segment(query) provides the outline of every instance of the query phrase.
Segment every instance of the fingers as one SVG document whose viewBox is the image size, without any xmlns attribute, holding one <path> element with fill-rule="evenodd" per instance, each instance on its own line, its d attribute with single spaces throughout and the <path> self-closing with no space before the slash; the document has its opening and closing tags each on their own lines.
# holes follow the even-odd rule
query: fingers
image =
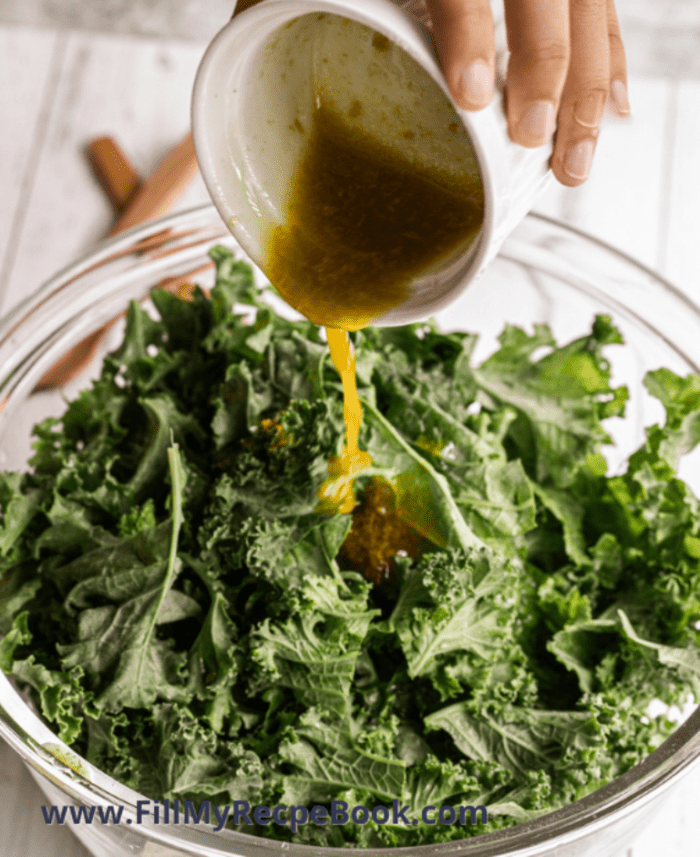
<svg viewBox="0 0 700 857">
<path fill-rule="evenodd" d="M 447 84 L 457 104 L 466 110 L 477 110 L 486 107 L 493 98 L 495 53 L 493 20 L 489 0 L 428 0 L 435 40 Z"/>
<path fill-rule="evenodd" d="M 235 17 L 235 15 L 254 5 L 255 5 L 262 0 L 237 0 L 234 10 L 233 16 Z"/>
<path fill-rule="evenodd" d="M 570 51 L 569 32 L 569 0 L 506 0 L 505 7 L 510 55 L 508 66 L 506 93 L 506 109 L 509 134 L 514 141 L 526 147 L 535 147 L 545 143 L 552 137 L 569 64 Z"/>
<path fill-rule="evenodd" d="M 610 59 L 607 0 L 570 0 L 570 26 L 571 56 L 570 65 L 561 101 L 556 138 L 551 163 L 552 169 L 557 179 L 566 186 L 577 186 L 587 178 L 591 168 L 599 129 L 610 85 Z"/>
<path fill-rule="evenodd" d="M 509 136 L 518 144 L 532 148 L 548 143 L 557 127 L 551 164 L 554 174 L 564 185 L 575 186 L 584 182 L 591 168 L 601 118 L 607 97 L 620 116 L 629 114 L 626 62 L 614 0 L 504 0 L 510 53 L 506 89 L 506 109 Z M 479 110 L 487 106 L 493 98 L 495 55 L 493 22 L 490 0 L 426 0 L 431 15 L 434 36 L 447 84 L 457 104 L 466 110 Z M 237 0 L 235 15 L 254 5 L 261 0 Z"/>
<path fill-rule="evenodd" d="M 621 36 L 618 18 L 613 0 L 608 0 L 607 7 L 610 67 L 610 102 L 619 115 L 626 116 L 630 114 L 630 108 L 627 91 L 627 72 L 625 52 Z"/>
</svg>

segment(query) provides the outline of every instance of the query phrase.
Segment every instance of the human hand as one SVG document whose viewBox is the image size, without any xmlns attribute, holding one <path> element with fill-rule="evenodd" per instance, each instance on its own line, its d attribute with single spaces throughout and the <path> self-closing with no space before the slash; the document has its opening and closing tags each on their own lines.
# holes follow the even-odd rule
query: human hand
<svg viewBox="0 0 700 857">
<path fill-rule="evenodd" d="M 620 116 L 629 114 L 625 55 L 613 0 L 505 0 L 506 24 L 510 54 L 506 81 L 506 110 L 509 134 L 514 141 L 527 148 L 545 144 L 556 133 L 550 166 L 560 183 L 573 187 L 584 182 L 590 171 L 600 123 L 608 96 Z M 426 0 L 431 16 L 436 44 L 447 83 L 458 105 L 468 110 L 478 110 L 488 105 L 493 97 L 495 56 L 493 19 L 489 0 Z"/>
<path fill-rule="evenodd" d="M 528 148 L 545 144 L 556 133 L 550 166 L 561 184 L 573 187 L 583 183 L 590 171 L 602 116 L 608 96 L 616 110 L 622 117 L 629 114 L 625 53 L 613 0 L 505 0 L 509 55 L 505 98 L 509 135 L 517 143 Z M 457 104 L 467 110 L 482 110 L 491 102 L 494 92 L 495 62 L 494 28 L 490 0 L 425 0 L 432 19 L 432 28 L 445 79 Z M 238 0 L 235 13 L 243 11 L 261 0 Z"/>
</svg>

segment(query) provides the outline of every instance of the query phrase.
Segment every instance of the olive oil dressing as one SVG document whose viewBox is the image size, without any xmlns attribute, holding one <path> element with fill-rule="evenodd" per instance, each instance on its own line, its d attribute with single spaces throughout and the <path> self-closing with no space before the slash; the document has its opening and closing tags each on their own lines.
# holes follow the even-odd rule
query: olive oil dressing
<svg viewBox="0 0 700 857">
<path fill-rule="evenodd" d="M 412 279 L 462 252 L 477 237 L 485 215 L 483 189 L 468 135 L 441 89 L 424 70 L 385 37 L 347 19 L 319 15 L 319 26 L 328 29 L 322 43 L 327 49 L 316 56 L 316 87 L 313 112 L 294 128 L 308 138 L 289 190 L 283 221 L 269 228 L 264 269 L 281 296 L 310 320 L 325 327 L 332 360 L 342 379 L 346 436 L 343 453 L 329 460 L 329 477 L 319 489 L 319 510 L 352 513 L 356 506 L 353 477 L 373 464 L 370 455 L 358 447 L 362 410 L 357 391 L 354 351 L 347 332 L 368 326 L 408 297 Z M 385 554 L 395 553 L 399 544 L 418 544 L 420 537 L 397 525 L 384 526 L 371 549 L 374 576 L 378 575 Z M 351 91 L 343 77 L 349 67 L 349 48 L 354 38 L 363 44 L 354 53 L 366 62 L 367 86 L 359 86 L 354 68 L 356 91 Z M 368 85 L 372 76 L 386 74 L 387 67 L 395 69 L 393 106 L 386 101 L 393 94 Z M 376 481 L 365 499 L 367 508 L 378 503 Z M 366 540 L 368 524 L 358 521 L 355 540 Z M 346 85 L 333 90 L 336 77 Z"/>
</svg>

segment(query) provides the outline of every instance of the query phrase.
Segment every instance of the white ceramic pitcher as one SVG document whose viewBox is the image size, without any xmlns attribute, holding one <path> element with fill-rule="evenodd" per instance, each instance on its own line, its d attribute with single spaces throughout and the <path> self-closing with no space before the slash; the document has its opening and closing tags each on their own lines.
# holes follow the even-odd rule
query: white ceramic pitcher
<svg viewBox="0 0 700 857">
<path fill-rule="evenodd" d="M 497 60 L 497 91 L 490 106 L 478 112 L 466 112 L 454 104 L 442 74 L 429 27 L 429 16 L 422 0 L 399 3 L 380 0 L 266 0 L 236 15 L 217 35 L 205 53 L 197 75 L 193 99 L 193 130 L 195 146 L 202 174 L 217 209 L 239 243 L 253 260 L 263 265 L 265 234 L 270 222 L 282 223 L 284 204 L 292 178 L 302 156 L 305 138 L 295 130 L 295 122 L 313 109 L 309 79 L 310 53 L 313 49 L 315 19 L 323 13 L 350 18 L 386 36 L 422 66 L 445 93 L 470 136 L 484 188 L 484 221 L 477 240 L 459 257 L 440 269 L 428 271 L 410 283 L 405 301 L 374 320 L 377 325 L 398 325 L 420 320 L 448 305 L 493 259 L 506 236 L 530 210 L 548 183 L 551 145 L 527 150 L 510 141 L 501 100 L 506 58 L 505 31 L 501 10 L 495 9 Z M 360 55 L 347 58 L 348 75 L 362 66 Z M 366 87 L 374 85 L 369 79 L 353 83 Z"/>
</svg>

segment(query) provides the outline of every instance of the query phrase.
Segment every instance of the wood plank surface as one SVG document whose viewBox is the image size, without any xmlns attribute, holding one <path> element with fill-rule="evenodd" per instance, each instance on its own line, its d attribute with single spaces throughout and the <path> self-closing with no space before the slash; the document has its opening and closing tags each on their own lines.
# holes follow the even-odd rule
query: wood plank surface
<svg viewBox="0 0 700 857">
<path fill-rule="evenodd" d="M 670 795 L 650 824 L 620 857 L 696 857 L 700 852 L 700 813 L 698 813 L 698 798 L 700 794 L 700 768 L 696 768 L 687 777 Z"/>
<path fill-rule="evenodd" d="M 0 829 L 0 856 L 5 857 L 92 857 L 73 834 L 69 825 L 48 827 L 44 822 L 40 807 L 46 803 L 46 799 L 15 752 L 0 738 Z"/>
<path fill-rule="evenodd" d="M 554 183 L 535 209 L 587 232 L 623 250 L 651 267 L 658 269 L 665 256 L 666 231 L 662 227 L 668 207 L 669 172 L 673 156 L 669 149 L 675 127 L 673 120 L 675 110 L 676 84 L 660 78 L 631 78 L 629 89 L 632 114 L 627 120 L 607 115 L 601 129 L 592 171 L 588 180 L 579 188 L 568 188 Z"/>
<path fill-rule="evenodd" d="M 183 137 L 189 128 L 190 97 L 195 74 L 204 46 L 198 45 L 71 32 L 65 39 L 55 83 L 41 135 L 34 136 L 34 174 L 21 209 L 15 209 L 13 228 L 14 253 L 9 254 L 0 285 L 0 311 L 5 312 L 54 273 L 89 250 L 107 233 L 113 221 L 112 209 L 91 170 L 84 149 L 91 138 L 106 134 L 114 136 L 142 174 L 147 176 L 166 152 Z M 210 199 L 199 176 L 177 207 L 183 209 Z"/>
<path fill-rule="evenodd" d="M 0 4 L 0 21 L 46 26 L 73 27 L 101 32 L 106 31 L 207 42 L 229 18 L 234 7 L 234 0 L 118 0 L 91 3 L 80 0 L 3 0 Z M 700 79 L 700 3 L 696 0 L 615 0 L 626 44 L 630 71 L 635 75 L 694 76 Z"/>
<path fill-rule="evenodd" d="M 700 81 L 683 81 L 678 84 L 672 134 L 674 149 L 670 160 L 667 217 L 661 227 L 664 232 L 664 255 L 661 270 L 700 305 Z"/>
<path fill-rule="evenodd" d="M 0 65 L 0 120 L 3 131 L 2 136 L 0 164 L 0 187 L 3 191 L 0 206 L 0 294 L 7 270 L 13 265 L 19 232 L 26 215 L 26 201 L 32 190 L 36 177 L 36 169 L 45 138 L 51 102 L 61 67 L 65 38 L 53 32 L 4 27 L 0 29 L 0 55 L 3 59 Z M 23 73 L 23 69 L 32 69 L 30 74 Z"/>
<path fill-rule="evenodd" d="M 204 44 L 0 25 L 0 123 L 0 311 L 5 311 L 57 270 L 91 248 L 110 227 L 113 213 L 82 152 L 91 136 L 114 135 L 142 174 L 148 174 L 168 149 L 180 140 L 188 126 L 191 85 Z M 592 176 L 582 188 L 570 190 L 554 184 L 537 209 L 600 237 L 667 274 L 700 303 L 700 192 L 700 80 L 681 79 L 691 72 L 680 49 L 677 62 L 654 74 L 633 75 L 629 85 L 633 116 L 628 122 L 608 119 L 601 136 Z M 40 812 L 43 796 L 15 755 L 0 741 L 0 856 L 10 857 L 89 857 L 67 827 L 45 827 Z M 644 832 L 620 857 L 696 857 L 700 853 L 699 770 L 692 773 Z M 643 29 L 642 9 L 650 7 L 659 26 L 683 31 L 683 45 L 695 32 L 700 4 L 695 0 L 639 0 L 639 13 L 628 18 L 635 33 Z M 194 22 L 198 6 L 154 0 L 150 15 L 140 12 L 141 32 L 176 31 L 188 14 Z M 179 204 L 180 209 L 209 200 L 200 179 Z M 39 1 L 3 0 L 19 14 L 38 14 Z M 228 3 L 218 0 L 209 9 L 206 27 L 228 12 Z M 634 69 L 651 67 L 639 53 L 629 65 Z M 653 48 L 662 59 L 667 41 Z M 98 15 L 83 2 L 84 14 Z M 124 3 L 124 16 L 133 15 Z"/>
<path fill-rule="evenodd" d="M 108 32 L 142 36 L 205 42 L 210 40 L 231 17 L 236 0 L 113 0 L 98 2 L 87 2 L 83 0 L 62 0 L 55 2 L 48 0 L 2 0 L 0 7 L 0 21 L 39 26 L 66 27 L 103 33 Z"/>
</svg>

